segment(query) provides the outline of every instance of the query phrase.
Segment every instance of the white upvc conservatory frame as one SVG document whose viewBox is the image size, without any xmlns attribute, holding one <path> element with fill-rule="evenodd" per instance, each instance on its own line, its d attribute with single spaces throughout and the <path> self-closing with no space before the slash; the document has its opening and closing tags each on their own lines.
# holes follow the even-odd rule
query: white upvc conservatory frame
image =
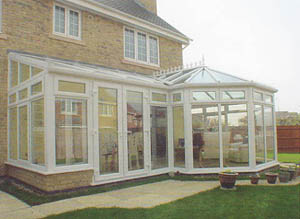
<svg viewBox="0 0 300 219">
<path fill-rule="evenodd" d="M 255 83 L 247 83 L 243 86 L 238 84 L 235 88 L 233 84 L 199 85 L 176 85 L 169 87 L 160 82 L 142 77 L 138 80 L 138 76 L 129 76 L 109 70 L 96 70 L 85 66 L 75 65 L 69 66 L 65 63 L 56 63 L 51 59 L 44 61 L 15 53 L 9 53 L 9 59 L 44 69 L 44 71 L 38 75 L 13 88 L 9 88 L 8 95 L 14 94 L 28 86 L 29 97 L 27 101 L 36 100 L 40 98 L 44 98 L 45 148 L 45 166 L 41 166 L 18 160 L 8 160 L 8 164 L 40 173 L 44 175 L 59 173 L 82 171 L 83 170 L 94 170 L 94 176 L 93 185 L 102 184 L 124 180 L 167 173 L 173 171 L 179 171 L 186 174 L 217 173 L 224 169 L 222 156 L 223 152 L 222 139 L 222 124 L 219 120 L 220 160 L 220 168 L 193 168 L 192 116 L 191 111 L 193 105 L 210 104 L 217 105 L 219 110 L 219 118 L 221 118 L 221 104 L 247 104 L 248 115 L 249 151 L 249 167 L 232 167 L 230 168 L 240 172 L 256 172 L 264 168 L 271 167 L 278 164 L 277 159 L 277 150 L 274 102 L 273 90 Z M 56 166 L 55 155 L 55 97 L 87 99 L 88 141 L 88 163 L 68 166 Z M 118 90 L 118 116 L 119 166 L 120 172 L 116 174 L 101 175 L 99 171 L 98 108 L 98 87 L 110 88 L 114 88 Z M 127 105 L 126 96 L 127 90 L 141 92 L 143 93 L 144 157 L 144 170 L 128 171 L 127 142 Z M 260 102 L 259 105 L 265 105 L 272 106 L 273 113 L 275 160 L 261 165 L 256 165 L 254 114 L 254 106 L 257 102 L 253 101 L 253 91 L 263 92 L 266 95 L 272 95 L 273 99 L 273 104 L 268 104 Z M 158 106 L 167 107 L 168 117 L 168 167 L 156 170 L 152 170 L 151 165 L 151 141 L 150 118 L 150 106 Z M 184 110 L 185 161 L 185 168 L 180 168 L 174 167 L 173 122 L 173 106 L 182 106 Z M 85 83 L 85 94 L 62 92 L 58 90 L 58 80 L 73 82 Z M 213 90 L 217 92 L 216 101 L 206 102 L 193 101 L 192 96 L 192 91 L 210 91 Z M 220 93 L 224 90 L 245 90 L 245 100 L 221 100 Z M 30 97 L 30 87 L 40 81 L 43 83 L 43 93 Z M 152 92 L 167 94 L 167 102 L 152 102 Z M 173 94 L 182 93 L 181 102 L 173 102 Z M 8 108 L 10 108 L 26 102 L 25 99 L 19 102 L 17 97 L 16 103 L 8 104 Z M 30 102 L 28 102 L 28 116 L 31 117 Z"/>
</svg>

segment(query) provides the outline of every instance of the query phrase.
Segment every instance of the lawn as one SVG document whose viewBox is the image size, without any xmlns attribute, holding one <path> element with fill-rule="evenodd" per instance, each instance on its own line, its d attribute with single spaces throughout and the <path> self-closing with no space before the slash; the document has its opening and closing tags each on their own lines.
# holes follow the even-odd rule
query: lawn
<svg viewBox="0 0 300 219">
<path fill-rule="evenodd" d="M 292 163 L 300 163 L 300 153 L 278 153 L 278 160 L 279 162 Z"/>
<path fill-rule="evenodd" d="M 122 219 L 131 218 L 155 219 L 180 218 L 203 218 L 207 219 L 222 218 L 242 219 L 247 218 L 256 218 L 261 219 L 265 218 L 280 219 L 300 219 L 300 185 L 296 186 L 278 186 L 274 187 L 260 186 L 238 186 L 236 191 L 223 191 L 218 188 L 211 191 L 205 192 L 189 197 L 167 204 L 148 209 L 125 209 L 115 208 L 99 209 L 93 208 L 76 211 L 48 217 L 49 219 L 88 218 L 103 218 L 107 219 L 112 218 L 118 218 Z"/>
</svg>

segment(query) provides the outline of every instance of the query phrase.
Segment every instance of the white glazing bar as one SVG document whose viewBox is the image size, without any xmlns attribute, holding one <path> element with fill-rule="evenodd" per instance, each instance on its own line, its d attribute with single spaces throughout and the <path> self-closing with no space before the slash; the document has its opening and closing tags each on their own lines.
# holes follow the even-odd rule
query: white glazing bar
<svg viewBox="0 0 300 219">
<path fill-rule="evenodd" d="M 249 153 L 249 165 L 251 169 L 255 169 L 256 165 L 256 153 L 255 136 L 255 129 L 254 112 L 254 108 L 253 97 L 252 92 L 253 94 L 253 88 L 249 88 L 248 93 L 248 135 Z"/>
<path fill-rule="evenodd" d="M 184 131 L 185 141 L 184 139 L 185 145 L 185 166 L 188 171 L 193 169 L 193 150 L 192 131 L 192 119 L 190 99 L 190 92 L 189 90 L 185 90 L 184 93 Z"/>
<path fill-rule="evenodd" d="M 45 75 L 44 92 L 45 90 L 44 97 L 44 123 L 45 145 L 45 160 L 46 170 L 49 172 L 54 170 L 55 168 L 55 109 L 54 84 L 54 76 L 48 73 Z"/>
<path fill-rule="evenodd" d="M 220 155 L 220 168 L 222 169 L 224 168 L 223 159 L 223 147 L 222 134 L 223 136 L 222 129 L 222 116 L 221 109 L 222 111 L 221 104 L 218 104 L 219 120 L 219 139 Z"/>
</svg>

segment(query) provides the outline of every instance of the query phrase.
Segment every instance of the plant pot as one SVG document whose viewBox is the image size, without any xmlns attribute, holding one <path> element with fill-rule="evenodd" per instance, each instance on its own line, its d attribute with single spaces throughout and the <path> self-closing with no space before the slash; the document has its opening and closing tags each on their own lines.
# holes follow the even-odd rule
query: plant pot
<svg viewBox="0 0 300 219">
<path fill-rule="evenodd" d="M 296 176 L 300 176 L 300 164 L 297 164 L 296 169 Z"/>
<path fill-rule="evenodd" d="M 267 182 L 270 184 L 275 184 L 277 179 L 278 174 L 276 173 L 266 173 L 265 176 L 266 174 Z"/>
<path fill-rule="evenodd" d="M 291 180 L 296 178 L 296 170 L 294 169 L 289 169 L 288 172 L 290 173 L 290 177 L 289 179 L 291 182 Z"/>
<path fill-rule="evenodd" d="M 236 179 L 238 175 L 238 173 L 219 173 L 219 179 L 221 186 L 221 188 L 228 189 L 233 189 L 235 185 Z"/>
<path fill-rule="evenodd" d="M 289 181 L 290 177 L 290 173 L 287 171 L 281 171 L 279 174 L 279 181 L 282 183 L 287 183 Z"/>
<path fill-rule="evenodd" d="M 258 176 L 250 176 L 251 184 L 258 184 L 260 177 Z"/>
</svg>

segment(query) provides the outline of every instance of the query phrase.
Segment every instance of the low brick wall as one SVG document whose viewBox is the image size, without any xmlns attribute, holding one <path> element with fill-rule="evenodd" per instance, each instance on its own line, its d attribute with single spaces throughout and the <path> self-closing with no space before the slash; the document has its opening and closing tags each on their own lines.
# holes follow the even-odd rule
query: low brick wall
<svg viewBox="0 0 300 219">
<path fill-rule="evenodd" d="M 7 164 L 7 175 L 11 177 L 21 181 L 43 191 L 48 192 L 52 192 L 72 189 L 89 186 L 91 185 L 94 173 L 93 170 L 80 171 L 76 172 L 64 173 L 57 174 L 45 175 L 14 166 Z"/>
</svg>

